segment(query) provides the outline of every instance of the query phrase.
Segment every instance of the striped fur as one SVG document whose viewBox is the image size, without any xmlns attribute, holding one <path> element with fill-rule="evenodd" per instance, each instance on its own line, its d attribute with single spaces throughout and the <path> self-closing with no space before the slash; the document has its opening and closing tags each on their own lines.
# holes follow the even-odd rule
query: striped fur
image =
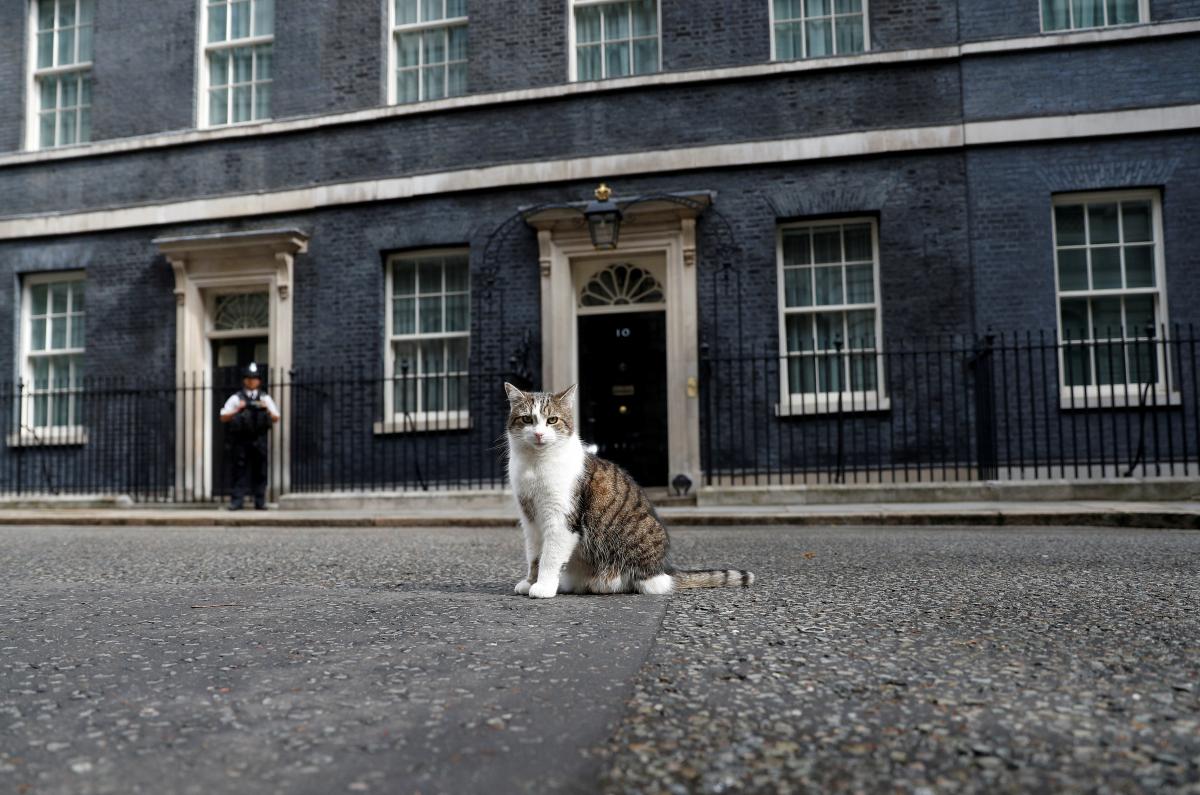
<svg viewBox="0 0 1200 795">
<path fill-rule="evenodd" d="M 755 581 L 752 573 L 740 570 L 676 570 L 669 563 L 669 536 L 654 508 L 636 481 L 618 465 L 585 452 L 574 428 L 575 386 L 554 394 L 525 392 L 505 383 L 510 405 L 508 428 L 509 474 L 524 530 L 528 576 L 515 586 L 518 593 L 544 598 L 559 593 L 667 593 L 677 588 L 746 587 Z"/>
</svg>

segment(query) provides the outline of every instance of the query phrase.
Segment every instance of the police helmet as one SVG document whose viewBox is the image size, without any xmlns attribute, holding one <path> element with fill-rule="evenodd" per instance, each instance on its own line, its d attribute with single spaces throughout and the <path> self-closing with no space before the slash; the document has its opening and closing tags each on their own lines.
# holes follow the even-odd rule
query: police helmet
<svg viewBox="0 0 1200 795">
<path fill-rule="evenodd" d="M 242 379 L 251 378 L 263 379 L 263 370 L 254 362 L 250 362 L 244 369 L 242 375 Z"/>
</svg>

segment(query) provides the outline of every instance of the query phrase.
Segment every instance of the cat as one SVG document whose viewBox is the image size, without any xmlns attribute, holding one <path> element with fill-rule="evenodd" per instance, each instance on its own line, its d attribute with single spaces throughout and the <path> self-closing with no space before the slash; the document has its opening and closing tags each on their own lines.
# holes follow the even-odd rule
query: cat
<svg viewBox="0 0 1200 795">
<path fill-rule="evenodd" d="M 666 529 L 640 486 L 618 465 L 586 452 L 574 426 L 576 385 L 557 393 L 525 392 L 505 382 L 510 409 L 507 426 L 508 472 L 523 527 L 528 575 L 515 586 L 516 593 L 546 599 L 560 593 L 621 593 L 666 594 L 676 589 L 733 586 L 747 587 L 754 582 L 754 574 L 743 570 L 679 570 L 668 562 L 669 538 Z"/>
</svg>

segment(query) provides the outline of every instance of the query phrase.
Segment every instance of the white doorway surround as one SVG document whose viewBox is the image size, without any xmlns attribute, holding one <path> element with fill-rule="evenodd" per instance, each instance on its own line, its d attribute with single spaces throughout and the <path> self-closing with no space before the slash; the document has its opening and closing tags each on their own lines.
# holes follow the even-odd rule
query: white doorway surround
<svg viewBox="0 0 1200 795">
<path fill-rule="evenodd" d="M 552 208 L 532 213 L 525 220 L 538 231 L 541 282 L 542 384 L 545 389 L 560 389 L 579 381 L 578 323 L 581 288 L 603 263 L 629 261 L 662 263 L 653 270 L 665 274 L 665 288 L 669 480 L 682 473 L 698 486 L 701 481 L 698 384 L 699 364 L 696 261 L 696 217 L 712 202 L 710 193 L 685 194 L 687 205 L 666 201 L 639 201 L 625 213 L 616 250 L 597 253 L 591 241 L 586 223 L 578 211 Z"/>
<path fill-rule="evenodd" d="M 271 373 L 289 374 L 293 364 L 293 323 L 292 294 L 294 256 L 307 251 L 308 235 L 297 229 L 268 230 L 163 238 L 153 241 L 174 269 L 176 311 L 176 493 L 186 500 L 205 501 L 213 496 L 215 479 L 222 474 L 213 471 L 212 422 L 214 411 L 211 383 L 214 364 L 212 340 L 220 334 L 214 334 L 213 300 L 220 294 L 265 290 L 268 295 L 268 360 Z M 290 467 L 285 453 L 290 435 L 291 406 L 286 389 L 274 394 L 283 417 L 271 439 L 271 484 L 284 494 L 290 486 Z"/>
</svg>

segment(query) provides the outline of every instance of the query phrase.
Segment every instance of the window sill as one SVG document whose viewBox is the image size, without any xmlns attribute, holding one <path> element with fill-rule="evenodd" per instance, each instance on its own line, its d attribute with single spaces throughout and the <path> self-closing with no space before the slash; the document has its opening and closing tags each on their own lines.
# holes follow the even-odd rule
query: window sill
<svg viewBox="0 0 1200 795">
<path fill-rule="evenodd" d="M 821 416 L 841 414 L 860 414 L 886 411 L 890 410 L 890 399 L 886 397 L 881 398 L 874 395 L 864 395 L 860 393 L 842 395 L 840 410 L 837 395 L 831 395 L 827 398 L 814 399 L 810 397 L 796 398 L 787 402 L 775 404 L 775 416 L 780 417 L 792 417 Z"/>
<path fill-rule="evenodd" d="M 465 412 L 448 415 L 437 415 L 417 414 L 409 415 L 408 419 L 398 417 L 395 421 L 375 422 L 373 426 L 373 434 L 378 435 L 385 435 L 419 433 L 459 430 L 466 430 L 473 427 L 470 415 Z"/>
<path fill-rule="evenodd" d="M 1041 36 L 1061 36 L 1082 33 L 1089 33 L 1099 31 L 1127 29 L 1149 24 L 1140 20 L 1134 22 L 1080 26 L 1071 28 L 1049 29 L 1041 29 Z"/>
<path fill-rule="evenodd" d="M 1069 392 L 1060 395 L 1060 409 L 1064 411 L 1082 411 L 1098 409 L 1123 408 L 1134 410 L 1142 408 L 1141 392 L 1131 386 L 1127 396 L 1122 388 L 1113 394 L 1105 390 L 1076 391 L 1073 395 Z M 1144 408 L 1148 409 L 1174 407 L 1182 405 L 1181 393 L 1177 391 L 1169 392 L 1163 389 L 1155 389 L 1146 396 Z"/>
<path fill-rule="evenodd" d="M 25 430 L 8 434 L 6 440 L 7 447 L 41 447 L 80 446 L 88 444 L 88 436 L 86 428 L 78 426 L 41 429 L 35 431 Z"/>
</svg>

